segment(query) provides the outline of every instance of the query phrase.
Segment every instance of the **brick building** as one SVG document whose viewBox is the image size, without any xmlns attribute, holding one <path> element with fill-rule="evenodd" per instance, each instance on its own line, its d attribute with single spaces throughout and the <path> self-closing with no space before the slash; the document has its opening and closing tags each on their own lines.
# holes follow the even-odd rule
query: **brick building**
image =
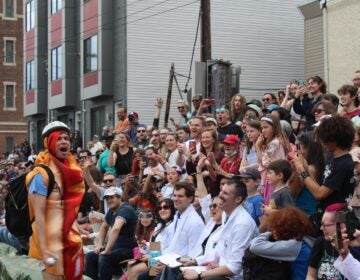
<svg viewBox="0 0 360 280">
<path fill-rule="evenodd" d="M 0 0 L 0 98 L 0 152 L 10 152 L 15 145 L 22 142 L 27 136 L 27 124 L 23 116 L 23 26 L 23 0 Z"/>
</svg>

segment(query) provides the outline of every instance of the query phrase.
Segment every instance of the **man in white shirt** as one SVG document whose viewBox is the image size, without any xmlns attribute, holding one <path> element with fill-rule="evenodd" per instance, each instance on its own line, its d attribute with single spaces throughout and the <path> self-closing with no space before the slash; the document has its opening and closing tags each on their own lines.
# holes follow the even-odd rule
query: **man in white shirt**
<svg viewBox="0 0 360 280">
<path fill-rule="evenodd" d="M 222 235 L 215 249 L 216 253 L 215 259 L 211 262 L 200 264 L 206 266 L 211 269 L 202 272 L 199 274 L 194 270 L 190 269 L 185 271 L 183 275 L 185 279 L 203 279 L 222 280 L 229 279 L 238 280 L 243 279 L 242 274 L 242 259 L 245 249 L 249 247 L 251 241 L 258 233 L 255 222 L 241 204 L 246 199 L 247 195 L 246 187 L 244 183 L 237 179 L 231 179 L 223 186 L 219 195 L 220 201 L 218 207 L 224 210 L 223 217 L 223 228 Z"/>
<path fill-rule="evenodd" d="M 181 181 L 175 185 L 173 200 L 175 208 L 177 209 L 174 219 L 171 225 L 169 225 L 169 232 L 173 232 L 173 237 L 168 248 L 162 251 L 162 254 L 166 254 L 175 253 L 184 256 L 196 257 L 192 252 L 205 225 L 192 204 L 195 196 L 195 189 L 193 185 L 183 181 Z M 166 275 L 161 275 L 160 271 L 164 269 L 163 264 L 158 266 L 159 275 L 156 277 L 150 277 L 147 272 L 139 275 L 138 280 L 159 279 L 173 279 L 171 275 L 171 271 L 166 271 Z"/>
</svg>

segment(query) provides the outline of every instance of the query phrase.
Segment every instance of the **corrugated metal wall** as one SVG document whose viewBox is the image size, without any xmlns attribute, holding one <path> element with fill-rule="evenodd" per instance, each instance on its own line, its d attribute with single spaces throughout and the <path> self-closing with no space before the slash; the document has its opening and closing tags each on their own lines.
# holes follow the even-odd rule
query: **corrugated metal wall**
<svg viewBox="0 0 360 280">
<path fill-rule="evenodd" d="M 317 17 L 305 20 L 305 66 L 306 64 L 305 71 L 305 76 L 308 77 L 312 76 L 317 75 L 324 77 L 324 50 L 323 27 L 323 20 L 322 16 Z"/>
<path fill-rule="evenodd" d="M 302 0 L 264 0 L 260 1 L 248 0 L 219 0 L 211 1 L 212 33 L 212 50 L 213 58 L 218 59 L 230 60 L 233 64 L 242 66 L 242 71 L 240 83 L 241 91 L 248 99 L 261 96 L 266 90 L 283 88 L 293 78 L 304 79 L 304 51 L 303 18 L 297 6 Z M 175 63 L 176 72 L 187 76 L 196 27 L 200 1 L 152 0 L 147 1 L 132 1 L 127 3 L 127 79 L 128 109 L 140 112 L 140 119 L 146 123 L 151 123 L 155 109 L 153 105 L 156 96 L 166 96 L 171 61 Z M 177 113 L 175 103 L 180 97 L 174 84 L 173 93 L 173 105 L 170 115 L 176 117 Z M 185 86 L 185 79 L 178 76 L 181 89 Z M 195 60 L 199 60 L 199 43 L 198 41 Z M 183 7 L 186 3 L 193 3 Z"/>
</svg>

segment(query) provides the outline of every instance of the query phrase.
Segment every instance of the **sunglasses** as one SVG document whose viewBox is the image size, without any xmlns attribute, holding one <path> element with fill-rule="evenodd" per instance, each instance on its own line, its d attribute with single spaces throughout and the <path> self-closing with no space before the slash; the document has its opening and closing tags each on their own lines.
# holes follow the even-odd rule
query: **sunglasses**
<svg viewBox="0 0 360 280">
<path fill-rule="evenodd" d="M 157 211 L 165 210 L 169 210 L 170 208 L 170 206 L 168 205 L 162 205 L 164 206 L 159 206 L 157 207 Z"/>
<path fill-rule="evenodd" d="M 325 111 L 326 110 L 320 109 L 316 109 L 315 111 L 314 109 L 314 114 L 319 114 Z"/>
<path fill-rule="evenodd" d="M 145 133 L 145 130 L 137 130 L 138 133 Z"/>
<path fill-rule="evenodd" d="M 184 106 L 180 106 L 176 108 L 179 109 L 177 110 L 184 109 L 186 108 Z"/>
<path fill-rule="evenodd" d="M 216 113 L 223 112 L 225 112 L 225 108 L 218 108 L 217 110 L 216 108 Z"/>
<path fill-rule="evenodd" d="M 140 213 L 139 216 L 140 219 L 144 219 L 142 218 L 148 219 L 152 219 L 153 217 L 154 216 L 150 213 Z"/>
<path fill-rule="evenodd" d="M 264 102 L 270 101 L 270 98 L 265 98 L 261 100 Z"/>
<path fill-rule="evenodd" d="M 210 210 L 212 208 L 216 209 L 217 208 L 217 204 L 215 203 L 214 203 L 209 206 Z"/>
<path fill-rule="evenodd" d="M 105 179 L 104 178 L 103 183 L 110 183 L 114 182 L 114 179 Z"/>
</svg>

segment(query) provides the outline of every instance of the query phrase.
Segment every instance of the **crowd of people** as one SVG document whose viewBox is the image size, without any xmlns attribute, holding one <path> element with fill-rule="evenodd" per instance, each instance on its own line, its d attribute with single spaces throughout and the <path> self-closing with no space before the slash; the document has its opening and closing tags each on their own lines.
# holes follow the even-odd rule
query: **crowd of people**
<svg viewBox="0 0 360 280">
<path fill-rule="evenodd" d="M 47 199 L 46 187 L 49 180 L 37 165 L 43 162 L 51 167 L 56 179 L 58 201 L 65 201 L 66 212 L 58 213 L 62 222 L 37 219 L 30 245 L 30 256 L 44 260 L 48 273 L 67 277 L 79 269 L 92 279 L 111 279 L 116 275 L 125 279 L 358 279 L 360 254 L 360 231 L 350 226 L 347 220 L 350 214 L 357 214 L 360 207 L 360 189 L 357 174 L 360 170 L 360 71 L 355 71 L 352 84 L 342 85 L 336 95 L 327 92 L 326 84 L 320 76 L 309 77 L 306 82 L 294 80 L 277 94 L 266 92 L 261 99 L 247 100 L 243 94 L 235 94 L 229 103 L 213 109 L 214 101 L 197 95 L 192 98 L 193 111 L 184 99 L 177 102 L 178 116 L 174 116 L 169 127 L 159 127 L 163 101 L 160 97 L 155 100 L 155 115 L 152 125 L 142 124 L 139 112 L 129 112 L 123 107 L 117 109 L 118 122 L 114 128 L 104 127 L 100 136 L 96 135 L 84 146 L 79 131 L 71 133 L 65 125 L 56 126 L 62 133 L 47 126 L 43 133 L 47 149 L 37 156 L 33 153 L 26 158 L 12 157 L 3 162 L 1 184 L 2 198 L 7 196 L 6 183 L 23 172 L 31 171 L 27 179 L 30 201 L 30 213 L 37 217 L 43 211 L 55 213 L 57 208 L 54 204 L 49 209 L 47 200 L 55 196 L 54 190 Z M 151 242 L 158 242 L 162 255 L 180 254 L 181 269 L 151 261 Z M 72 221 L 76 224 L 84 245 L 84 265 L 56 261 L 67 255 L 81 259 L 72 234 Z M 57 234 L 57 239 L 67 250 L 57 255 L 47 247 L 42 235 L 48 236 L 48 232 L 63 232 L 68 238 L 65 243 Z M 28 250 L 3 227 L 0 232 L 0 240 L 17 248 L 20 253 Z M 73 211 L 80 196 L 79 213 L 75 218 Z M 81 173 L 86 187 L 81 189 Z M 62 231 L 62 224 L 67 224 L 67 232 Z M 55 264 L 45 261 L 55 259 Z"/>
</svg>

